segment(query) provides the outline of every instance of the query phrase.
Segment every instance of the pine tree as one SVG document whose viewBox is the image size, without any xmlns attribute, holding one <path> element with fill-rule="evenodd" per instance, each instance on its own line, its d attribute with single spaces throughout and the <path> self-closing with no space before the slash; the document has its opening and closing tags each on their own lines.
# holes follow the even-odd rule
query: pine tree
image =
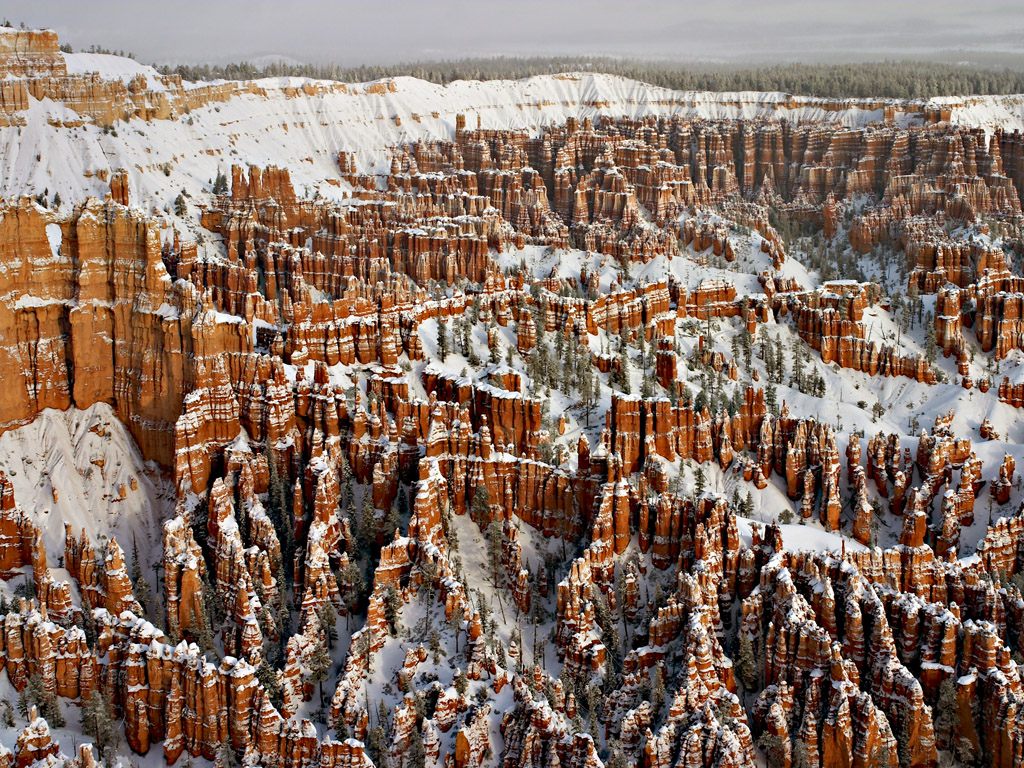
<svg viewBox="0 0 1024 768">
<path fill-rule="evenodd" d="M 380 724 L 370 730 L 367 741 L 367 750 L 374 765 L 379 766 L 387 765 L 387 741 L 384 729 Z"/>
<path fill-rule="evenodd" d="M 775 374 L 774 383 L 779 384 L 783 383 L 784 373 L 784 369 L 783 362 L 784 358 L 783 349 L 783 343 L 780 336 L 775 336 L 774 340 Z"/>
<path fill-rule="evenodd" d="M 384 538 L 386 542 L 392 541 L 399 532 L 400 524 L 399 512 L 396 504 L 392 504 L 389 508 L 384 523 Z"/>
<path fill-rule="evenodd" d="M 268 497 L 267 514 L 273 524 L 280 543 L 282 547 L 282 557 L 283 563 L 287 568 L 289 559 L 286 553 L 286 542 L 289 538 L 288 534 L 290 526 L 286 525 L 286 519 L 292 516 L 285 514 L 285 499 L 284 480 L 279 476 L 276 454 L 268 440 L 265 446 L 265 455 L 268 465 Z"/>
<path fill-rule="evenodd" d="M 260 663 L 256 670 L 256 677 L 262 685 L 268 696 L 271 702 L 275 707 L 280 708 L 283 702 L 282 689 L 277 677 L 277 673 L 264 657 Z"/>
<path fill-rule="evenodd" d="M 455 643 L 455 652 L 458 653 L 459 649 L 459 639 L 462 628 L 462 619 L 459 612 L 453 612 L 452 616 L 448 623 L 450 629 L 454 635 Z M 456 678 L 456 683 L 458 682 L 458 678 Z"/>
<path fill-rule="evenodd" d="M 624 753 L 618 740 L 613 739 L 608 742 L 609 757 L 605 764 L 607 768 L 627 768 L 630 764 Z"/>
<path fill-rule="evenodd" d="M 437 322 L 437 347 L 440 360 L 444 362 L 447 356 L 449 349 L 449 342 L 446 322 L 443 317 L 439 316 Z"/>
<path fill-rule="evenodd" d="M 655 666 L 654 670 L 651 694 L 651 703 L 654 709 L 656 715 L 664 703 L 667 692 L 661 666 Z"/>
<path fill-rule="evenodd" d="M 81 711 L 83 733 L 91 737 L 102 761 L 105 751 L 109 748 L 116 748 L 119 741 L 119 730 L 116 723 L 112 706 L 109 696 L 94 689 L 90 695 L 83 700 Z"/>
<path fill-rule="evenodd" d="M 497 517 L 486 527 L 486 545 L 491 568 L 491 573 L 494 587 L 498 587 L 498 578 L 499 574 L 502 570 L 501 565 L 502 543 L 503 536 L 502 523 Z"/>
<path fill-rule="evenodd" d="M 423 740 L 423 725 L 418 717 L 410 733 L 406 758 L 406 768 L 425 768 L 426 764 L 426 755 Z"/>
<path fill-rule="evenodd" d="M 224 173 L 219 170 L 212 189 L 214 195 L 226 195 L 228 191 L 227 179 Z"/>
<path fill-rule="evenodd" d="M 784 746 L 780 737 L 765 730 L 758 740 L 758 745 L 765 754 L 769 768 L 780 768 L 783 764 L 783 752 Z"/>
<path fill-rule="evenodd" d="M 196 616 L 196 611 L 193 607 L 190 617 L 190 626 L 196 633 L 198 645 L 204 653 L 214 653 L 215 651 L 213 636 L 206 609 L 201 609 Z"/>
<path fill-rule="evenodd" d="M 706 485 L 706 474 L 702 465 L 698 465 L 695 475 L 695 494 L 699 497 L 703 495 Z"/>
<path fill-rule="evenodd" d="M 327 678 L 331 663 L 331 658 L 326 646 L 318 643 L 306 663 L 310 671 L 310 680 L 318 685 L 321 704 L 323 703 L 323 683 Z"/>
<path fill-rule="evenodd" d="M 739 639 L 736 666 L 737 676 L 743 684 L 745 689 L 749 692 L 755 691 L 758 683 L 758 676 L 757 665 L 755 660 L 752 640 L 746 633 L 740 632 Z"/>
<path fill-rule="evenodd" d="M 777 390 L 775 384 L 770 380 L 765 389 L 765 402 L 766 408 L 773 416 L 777 416 L 779 412 L 777 400 Z"/>
<path fill-rule="evenodd" d="M 471 517 L 479 526 L 491 519 L 490 496 L 485 484 L 480 484 L 475 488 L 471 502 L 470 513 Z"/>
<path fill-rule="evenodd" d="M 631 394 L 630 371 L 629 358 L 625 347 L 620 351 L 618 369 L 616 372 L 616 382 L 620 391 L 627 395 Z"/>
<path fill-rule="evenodd" d="M 586 427 L 589 428 L 591 414 L 593 402 L 596 396 L 595 390 L 596 386 L 596 379 L 594 374 L 593 367 L 588 355 L 580 355 L 582 361 L 578 377 L 579 385 L 580 397 L 584 407 L 586 416 L 585 421 Z"/>
<path fill-rule="evenodd" d="M 400 622 L 399 614 L 402 604 L 401 598 L 397 590 L 394 586 L 389 584 L 386 588 L 384 602 L 385 621 L 391 634 L 397 636 Z"/>
<path fill-rule="evenodd" d="M 355 562 L 350 558 L 346 566 L 341 575 L 347 587 L 347 593 L 343 593 L 345 597 L 347 610 L 346 615 L 346 619 L 353 612 L 357 610 L 363 600 L 365 589 L 365 584 L 361 570 Z M 346 627 L 348 626 L 347 620 Z"/>
<path fill-rule="evenodd" d="M 133 534 L 133 543 L 130 573 L 132 584 L 134 597 L 141 607 L 144 616 L 148 614 L 152 599 L 149 582 L 142 574 L 138 556 L 137 544 Z"/>
<path fill-rule="evenodd" d="M 334 645 L 338 637 L 336 626 L 337 618 L 337 613 L 333 605 L 330 600 L 326 600 L 320 607 L 317 612 L 317 616 L 328 642 L 328 649 L 333 649 Z"/>
<path fill-rule="evenodd" d="M 376 511 L 373 505 L 372 491 L 368 487 L 364 494 L 358 534 L 359 545 L 362 552 L 367 553 L 372 549 L 376 547 L 378 531 L 376 519 Z"/>
<path fill-rule="evenodd" d="M 940 686 L 938 698 L 934 710 L 934 731 L 939 749 L 948 749 L 953 735 L 953 728 L 956 717 L 956 689 L 952 677 L 946 677 Z"/>
</svg>

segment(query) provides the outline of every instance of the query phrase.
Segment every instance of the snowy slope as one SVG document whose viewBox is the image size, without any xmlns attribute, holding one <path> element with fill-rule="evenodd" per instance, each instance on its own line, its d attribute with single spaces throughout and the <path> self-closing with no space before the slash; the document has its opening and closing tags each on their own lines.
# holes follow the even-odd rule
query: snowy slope
<svg viewBox="0 0 1024 768">
<path fill-rule="evenodd" d="M 116 134 L 103 132 L 100 126 L 63 127 L 52 122 L 78 117 L 62 105 L 32 100 L 23 126 L 0 129 L 0 142 L 5 148 L 0 179 L 0 196 L 57 191 L 66 202 L 106 192 L 106 185 L 93 174 L 123 167 L 129 171 L 134 199 L 167 206 L 182 187 L 194 194 L 208 188 L 218 169 L 226 171 L 233 163 L 288 166 L 298 190 L 318 188 L 325 196 L 339 196 L 341 191 L 323 180 L 340 181 L 336 160 L 338 151 L 354 152 L 360 170 L 383 166 L 386 147 L 410 141 L 453 137 L 457 114 L 467 115 L 467 125 L 531 131 L 572 117 L 677 115 L 694 118 L 765 118 L 861 125 L 882 119 L 877 104 L 850 100 L 848 109 L 824 109 L 818 100 L 777 93 L 715 93 L 674 91 L 614 76 L 593 73 L 533 77 L 517 81 L 459 81 L 443 86 L 407 77 L 373 83 L 347 85 L 294 78 L 256 80 L 258 92 L 239 95 L 229 101 L 196 109 L 176 120 L 134 120 L 114 126 Z M 1024 101 L 1012 97 L 978 97 L 953 110 L 952 121 L 987 126 L 1024 127 Z M 156 88 L 155 71 L 129 59 L 97 54 L 68 54 L 69 72 L 97 72 L 109 79 L 143 77 Z M 897 108 L 896 121 L 905 123 L 913 120 L 922 103 Z"/>
<path fill-rule="evenodd" d="M 15 500 L 38 524 L 43 533 L 46 549 L 50 554 L 64 552 L 64 523 L 71 524 L 77 536 L 84 527 L 93 543 L 114 536 L 127 554 L 131 552 L 134 534 L 141 552 L 147 552 L 160 544 L 160 525 L 173 508 L 173 486 L 161 477 L 154 464 L 145 462 L 131 435 L 109 405 L 97 404 L 85 410 L 44 410 L 31 424 L 0 434 L 0 467 L 14 486 Z"/>
<path fill-rule="evenodd" d="M 115 80 L 130 81 L 140 76 L 146 79 L 148 90 L 166 90 L 160 79 L 160 75 L 153 67 L 141 64 L 130 58 L 107 54 L 87 53 L 64 54 L 68 75 L 82 75 L 94 73 L 106 80 Z"/>
</svg>

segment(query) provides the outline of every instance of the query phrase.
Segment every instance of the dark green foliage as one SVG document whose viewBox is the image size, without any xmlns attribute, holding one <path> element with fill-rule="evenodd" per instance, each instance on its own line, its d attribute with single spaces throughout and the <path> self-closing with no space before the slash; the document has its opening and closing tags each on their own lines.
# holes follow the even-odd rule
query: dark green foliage
<svg viewBox="0 0 1024 768">
<path fill-rule="evenodd" d="M 388 753 L 387 746 L 387 738 L 385 734 L 384 729 L 380 724 L 370 730 L 367 741 L 367 750 L 374 765 L 385 765 Z"/>
<path fill-rule="evenodd" d="M 351 67 L 334 64 L 294 64 L 276 61 L 260 66 L 245 61 L 223 65 L 190 65 L 162 66 L 160 72 L 180 75 L 187 80 L 242 79 L 289 76 L 356 82 L 399 76 L 411 76 L 442 84 L 458 80 L 517 79 L 538 75 L 580 71 L 604 72 L 678 90 L 717 91 L 777 91 L 830 98 L 928 98 L 936 96 L 971 94 L 1010 94 L 1024 92 L 1024 72 L 941 63 L 905 60 L 824 65 L 800 63 L 789 63 L 757 68 L 739 69 L 725 65 L 697 65 L 681 62 L 659 62 L 586 56 L 567 56 L 521 58 L 501 56 L 490 58 L 476 58 Z"/>
<path fill-rule="evenodd" d="M 277 673 L 264 658 L 256 669 L 256 677 L 263 686 L 271 702 L 276 707 L 280 708 L 283 702 L 282 690 L 277 678 Z"/>
<path fill-rule="evenodd" d="M 399 612 L 402 606 L 402 600 L 396 588 L 392 585 L 388 585 L 386 589 L 384 604 L 385 618 L 389 631 L 393 635 L 397 635 L 399 630 Z"/>
<path fill-rule="evenodd" d="M 475 488 L 471 503 L 470 510 L 471 519 L 479 525 L 489 521 L 491 514 L 489 493 L 485 485 L 480 485 Z"/>
<path fill-rule="evenodd" d="M 226 175 L 222 171 L 218 171 L 217 176 L 213 185 L 213 194 L 218 195 L 225 195 L 229 192 Z"/>
<path fill-rule="evenodd" d="M 97 691 L 93 691 L 91 695 L 83 701 L 81 712 L 83 732 L 92 739 L 101 760 L 106 749 L 116 747 L 120 739 L 120 732 L 114 713 L 110 697 Z"/>
<path fill-rule="evenodd" d="M 739 638 L 737 655 L 735 666 L 737 676 L 748 692 L 756 691 L 759 683 L 758 665 L 755 659 L 753 641 L 744 633 L 740 633 Z"/>
</svg>

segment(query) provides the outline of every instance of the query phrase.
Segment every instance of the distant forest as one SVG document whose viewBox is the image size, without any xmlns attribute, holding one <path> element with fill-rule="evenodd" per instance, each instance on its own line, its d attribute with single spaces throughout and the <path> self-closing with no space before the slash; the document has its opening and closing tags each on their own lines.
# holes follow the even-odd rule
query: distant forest
<svg viewBox="0 0 1024 768">
<path fill-rule="evenodd" d="M 722 91 L 779 91 L 792 94 L 831 98 L 888 98 L 911 99 L 940 96 L 1024 93 L 1024 71 L 905 60 L 831 65 L 791 63 L 744 69 L 714 68 L 677 63 L 590 57 L 545 57 L 523 58 L 498 57 L 420 62 L 391 65 L 348 67 L 332 64 L 293 64 L 276 62 L 258 65 L 246 62 L 223 65 L 183 65 L 159 67 L 164 74 L 175 73 L 190 81 L 292 76 L 349 82 L 360 82 L 398 76 L 411 76 L 444 85 L 456 80 L 518 79 L 531 76 L 567 72 L 602 72 L 677 90 Z"/>
</svg>

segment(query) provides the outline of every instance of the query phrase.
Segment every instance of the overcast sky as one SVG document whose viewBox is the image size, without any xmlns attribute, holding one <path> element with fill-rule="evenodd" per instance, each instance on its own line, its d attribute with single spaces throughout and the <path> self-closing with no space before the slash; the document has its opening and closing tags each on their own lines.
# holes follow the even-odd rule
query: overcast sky
<svg viewBox="0 0 1024 768">
<path fill-rule="evenodd" d="M 896 56 L 974 61 L 1024 67 L 1024 2 L 978 0 L 898 2 L 818 0 L 811 2 L 752 0 L 618 2 L 561 0 L 508 2 L 440 0 L 358 2 L 317 0 L 282 2 L 244 0 L 4 0 L 0 12 L 14 23 L 54 29 L 77 50 L 95 43 L 106 48 L 132 50 L 142 62 L 224 62 L 280 55 L 303 62 L 383 63 L 469 56 L 587 54 L 659 59 L 736 61 L 877 59 Z"/>
</svg>

